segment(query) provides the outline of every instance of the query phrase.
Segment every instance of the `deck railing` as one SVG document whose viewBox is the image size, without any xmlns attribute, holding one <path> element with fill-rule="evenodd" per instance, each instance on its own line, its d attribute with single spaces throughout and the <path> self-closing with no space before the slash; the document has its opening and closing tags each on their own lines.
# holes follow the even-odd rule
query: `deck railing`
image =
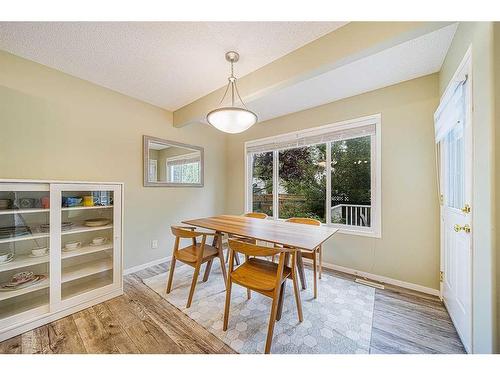
<svg viewBox="0 0 500 375">
<path fill-rule="evenodd" d="M 367 205 L 339 204 L 331 207 L 331 213 L 332 223 L 337 223 L 354 226 L 371 227 L 371 206 Z"/>
</svg>

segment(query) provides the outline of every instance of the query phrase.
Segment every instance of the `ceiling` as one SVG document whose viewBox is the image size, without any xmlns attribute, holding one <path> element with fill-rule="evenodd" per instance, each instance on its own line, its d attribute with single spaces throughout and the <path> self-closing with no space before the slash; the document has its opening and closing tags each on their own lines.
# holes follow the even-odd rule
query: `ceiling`
<svg viewBox="0 0 500 375">
<path fill-rule="evenodd" d="M 269 93 L 246 103 L 248 107 L 259 115 L 259 121 L 263 121 L 284 115 L 338 100 L 437 72 L 440 70 L 458 25 L 454 23 L 431 32 L 343 65 L 311 78 Z"/>
<path fill-rule="evenodd" d="M 163 108 L 173 111 L 225 85 L 230 67 L 223 57 L 227 50 L 237 50 L 242 57 L 235 67 L 236 76 L 241 77 L 342 26 L 344 22 L 107 22 L 0 22 L 0 48 L 9 52 Z"/>
</svg>

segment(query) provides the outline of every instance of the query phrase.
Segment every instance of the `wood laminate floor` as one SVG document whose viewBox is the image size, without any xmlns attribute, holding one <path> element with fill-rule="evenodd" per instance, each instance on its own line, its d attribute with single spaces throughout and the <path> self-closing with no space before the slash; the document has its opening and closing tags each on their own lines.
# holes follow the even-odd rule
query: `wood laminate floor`
<svg viewBox="0 0 500 375">
<path fill-rule="evenodd" d="M 105 302 L 7 340 L 0 343 L 0 353 L 192 353 L 209 354 L 213 353 L 226 354 L 235 353 L 232 349 L 216 337 L 159 296 L 141 282 L 143 278 L 166 272 L 167 264 L 162 264 L 124 277 L 124 295 Z M 371 344 L 370 352 L 375 354 L 398 353 L 464 353 L 463 347 L 447 312 L 441 301 L 435 297 L 393 287 L 389 287 L 384 290 L 376 290 Z M 351 280 L 352 276 L 331 271 L 325 271 Z"/>
</svg>

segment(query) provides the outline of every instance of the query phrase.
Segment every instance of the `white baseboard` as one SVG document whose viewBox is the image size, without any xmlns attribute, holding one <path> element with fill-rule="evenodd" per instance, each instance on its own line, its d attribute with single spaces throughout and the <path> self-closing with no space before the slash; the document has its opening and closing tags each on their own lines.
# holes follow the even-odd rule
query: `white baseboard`
<svg viewBox="0 0 500 375">
<path fill-rule="evenodd" d="M 400 287 L 436 296 L 440 296 L 440 292 L 439 290 L 399 280 L 366 272 L 353 269 L 337 265 L 331 263 L 323 262 L 323 267 L 325 268 L 342 272 L 349 274 L 366 278 L 376 281 Z M 128 268 L 124 270 L 124 276 L 144 269 L 153 266 L 169 261 L 171 257 L 165 257 L 146 263 Z M 304 259 L 304 263 L 310 263 L 310 259 Z"/>
<path fill-rule="evenodd" d="M 362 277 L 376 281 L 412 290 L 435 296 L 440 296 L 440 292 L 439 290 L 399 280 L 362 271 L 357 270 L 341 266 L 330 263 L 323 262 L 323 267 L 329 269 L 339 271 L 345 273 Z M 312 262 L 308 259 L 304 259 L 304 263 L 309 263 Z"/>
<path fill-rule="evenodd" d="M 151 261 L 150 262 L 131 267 L 124 270 L 124 275 L 126 275 L 137 272 L 146 268 L 160 264 L 168 261 L 172 258 L 170 257 L 166 257 Z"/>
</svg>

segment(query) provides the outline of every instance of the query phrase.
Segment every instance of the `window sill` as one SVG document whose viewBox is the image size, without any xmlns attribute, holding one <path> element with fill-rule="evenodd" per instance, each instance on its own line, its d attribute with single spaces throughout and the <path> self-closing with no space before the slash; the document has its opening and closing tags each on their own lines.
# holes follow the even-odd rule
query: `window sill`
<svg viewBox="0 0 500 375">
<path fill-rule="evenodd" d="M 322 223 L 321 225 L 339 229 L 338 233 L 348 235 L 360 236 L 364 237 L 381 238 L 381 233 L 373 228 L 362 230 L 364 229 L 360 229 L 353 227 L 347 227 L 343 225 L 330 224 L 326 224 Z M 270 216 L 266 220 L 274 220 L 284 222 L 287 220 L 285 219 L 275 219 Z"/>
<path fill-rule="evenodd" d="M 375 230 L 363 230 L 355 228 L 347 228 L 343 226 L 336 225 L 330 224 L 323 224 L 321 225 L 326 225 L 330 227 L 337 228 L 339 229 L 338 233 L 348 235 L 360 236 L 364 237 L 381 238 L 381 234 Z"/>
</svg>

